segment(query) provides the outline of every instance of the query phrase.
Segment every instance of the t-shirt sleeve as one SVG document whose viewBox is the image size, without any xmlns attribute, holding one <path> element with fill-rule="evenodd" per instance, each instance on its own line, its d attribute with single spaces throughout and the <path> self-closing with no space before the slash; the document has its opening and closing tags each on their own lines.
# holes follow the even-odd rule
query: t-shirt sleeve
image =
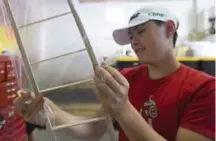
<svg viewBox="0 0 216 141">
<path fill-rule="evenodd" d="M 214 138 L 215 136 L 215 80 L 211 80 L 202 85 L 194 94 L 192 98 L 190 103 L 186 106 L 186 109 L 181 120 L 181 127 L 191 130 L 197 133 L 201 134 L 210 138 Z"/>
<path fill-rule="evenodd" d="M 125 68 L 121 70 L 120 73 L 124 76 L 131 70 L 129 69 Z"/>
<path fill-rule="evenodd" d="M 133 67 L 131 68 L 125 68 L 120 71 L 121 74 L 127 79 L 131 79 L 131 77 L 133 77 L 137 70 L 136 66 L 135 68 Z"/>
</svg>

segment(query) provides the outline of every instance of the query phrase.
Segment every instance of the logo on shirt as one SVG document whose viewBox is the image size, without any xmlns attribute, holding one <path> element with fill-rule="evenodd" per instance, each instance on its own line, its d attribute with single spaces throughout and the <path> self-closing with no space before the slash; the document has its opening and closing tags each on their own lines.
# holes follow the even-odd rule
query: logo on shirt
<svg viewBox="0 0 216 141">
<path fill-rule="evenodd" d="M 157 108 L 156 103 L 154 100 L 152 95 L 150 95 L 149 100 L 145 102 L 144 103 L 142 107 L 140 109 L 140 113 L 142 116 L 147 118 L 147 121 L 152 128 L 153 126 L 153 120 L 158 116 L 158 112 Z"/>
</svg>

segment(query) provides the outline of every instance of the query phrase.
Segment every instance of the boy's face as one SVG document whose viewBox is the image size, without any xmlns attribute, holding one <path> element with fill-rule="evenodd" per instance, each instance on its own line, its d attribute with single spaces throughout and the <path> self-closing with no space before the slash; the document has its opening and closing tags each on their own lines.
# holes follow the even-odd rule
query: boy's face
<svg viewBox="0 0 216 141">
<path fill-rule="evenodd" d="M 167 52 L 172 51 L 172 48 L 170 48 L 170 41 L 172 44 L 172 37 L 174 33 L 173 26 L 173 24 L 170 24 L 169 21 L 159 26 L 154 22 L 156 21 L 150 21 L 146 23 L 145 24 L 139 25 L 129 30 L 129 36 L 131 40 L 131 45 L 136 54 L 139 59 L 141 63 L 147 63 L 145 64 L 152 63 L 157 63 L 167 55 Z"/>
</svg>

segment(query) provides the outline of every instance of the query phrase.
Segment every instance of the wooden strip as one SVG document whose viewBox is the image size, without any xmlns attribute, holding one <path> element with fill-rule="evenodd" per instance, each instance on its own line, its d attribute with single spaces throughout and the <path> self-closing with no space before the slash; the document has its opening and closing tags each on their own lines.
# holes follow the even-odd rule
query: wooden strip
<svg viewBox="0 0 216 141">
<path fill-rule="evenodd" d="M 99 117 L 101 118 L 96 118 L 84 120 L 79 122 L 69 124 L 57 126 L 56 127 L 52 127 L 52 130 L 59 130 L 71 127 L 79 125 L 84 124 L 95 122 L 105 120 L 107 119 L 103 117 Z"/>
</svg>

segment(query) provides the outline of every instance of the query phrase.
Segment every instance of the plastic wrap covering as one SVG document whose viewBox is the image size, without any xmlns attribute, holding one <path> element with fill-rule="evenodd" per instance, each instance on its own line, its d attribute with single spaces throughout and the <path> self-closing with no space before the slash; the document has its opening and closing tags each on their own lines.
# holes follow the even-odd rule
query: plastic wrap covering
<svg viewBox="0 0 216 141">
<path fill-rule="evenodd" d="M 79 84 L 79 88 L 83 85 L 93 84 L 92 83 L 94 72 L 93 66 L 98 64 L 98 62 L 91 46 L 84 28 L 72 1 L 58 1 L 65 4 L 65 7 L 53 10 L 53 4 L 57 4 L 57 1 L 47 0 L 2 0 L 1 7 L 5 12 L 4 18 L 5 17 L 11 20 L 5 20 L 5 25 L 9 26 L 13 29 L 17 43 L 17 49 L 13 49 L 9 48 L 9 54 L 14 65 L 16 74 L 20 89 L 26 89 L 34 92 L 36 96 L 49 92 L 65 89 L 76 89 Z M 53 120 L 54 114 L 49 104 L 45 103 L 44 110 L 39 113 L 37 118 L 39 122 L 38 124 L 41 124 L 47 121 L 47 129 L 51 131 L 52 140 L 67 140 L 61 137 L 57 138 L 56 131 L 66 132 L 68 130 L 73 131 L 68 136 L 77 137 L 78 140 L 84 138 L 79 135 L 79 132 L 75 135 L 72 134 L 82 130 L 82 126 L 103 121 L 107 123 L 107 127 L 110 138 L 110 140 L 114 141 L 112 122 L 109 116 L 103 117 L 85 118 L 78 122 L 73 122 L 73 119 L 70 124 L 60 125 Z M 70 33 L 70 36 L 64 36 L 65 32 Z M 17 55 L 20 62 L 15 62 Z M 68 26 L 66 30 L 61 26 Z M 94 88 L 94 84 L 88 87 Z M 46 12 L 51 10 L 55 12 Z M 59 93 L 59 97 L 61 97 L 61 93 Z M 71 103 L 73 103 L 73 99 L 71 99 Z M 23 73 L 24 69 L 26 73 Z"/>
<path fill-rule="evenodd" d="M 24 121 L 16 111 L 16 107 L 13 105 L 13 101 L 18 97 L 17 92 L 21 86 L 24 88 L 24 86 L 25 85 L 22 81 L 22 71 L 20 65 L 18 56 L 12 55 L 15 57 L 11 58 L 9 54 L 0 54 L 0 141 L 26 141 L 26 125 Z"/>
<path fill-rule="evenodd" d="M 14 18 L 16 23 L 19 28 L 19 33 L 26 53 L 30 64 L 31 64 L 33 73 L 37 82 L 38 88 L 39 90 L 43 90 L 48 88 L 52 88 L 61 85 L 88 79 L 92 78 L 93 74 L 93 70 L 91 66 L 91 62 L 84 45 L 80 34 L 76 26 L 75 21 L 73 17 L 69 12 L 70 11 L 69 7 L 64 9 L 57 9 L 54 13 L 50 14 L 46 14 L 46 11 L 49 11 L 49 4 L 53 3 L 49 0 L 38 0 L 32 3 L 32 2 L 26 0 L 23 2 L 16 0 L 10 0 L 11 8 L 14 14 Z M 63 30 L 62 26 L 67 26 L 69 21 L 72 26 L 68 26 L 67 30 Z M 64 36 L 65 33 L 71 33 L 71 36 Z M 82 75 L 78 75 L 76 74 L 81 72 L 82 72 Z M 82 71 L 87 70 L 89 71 Z"/>
<path fill-rule="evenodd" d="M 27 141 L 26 127 L 26 123 L 22 118 L 17 112 L 16 106 L 12 102 L 18 97 L 17 92 L 20 88 L 23 89 L 27 88 L 27 81 L 22 81 L 25 80 L 23 73 L 23 70 L 21 66 L 21 59 L 17 53 L 17 51 L 15 48 L 16 45 L 15 40 L 9 20 L 6 14 L 5 8 L 4 7 L 2 1 L 0 3 L 0 14 L 1 20 L 0 18 L 1 34 L 1 46 L 2 50 L 0 54 L 0 141 Z"/>
<path fill-rule="evenodd" d="M 8 18 L 7 16 L 6 18 L 6 12 L 3 6 L 2 7 L 2 2 L 0 2 L 0 14 L 1 20 L 0 18 L 1 34 L 1 46 L 2 50 L 0 54 L 0 141 L 27 141 L 26 130 L 26 124 L 25 122 L 20 115 L 16 112 L 16 108 L 13 103 L 14 100 L 18 97 L 17 92 L 20 88 L 21 87 L 25 87 L 24 81 L 23 83 L 22 80 L 22 70 L 20 62 L 20 58 L 16 55 L 16 50 L 15 50 L 13 45 L 15 45 L 13 35 L 11 31 L 12 31 L 9 25 Z M 11 55 L 8 54 L 7 49 L 11 50 Z M 8 38 L 3 38 L 6 37 Z"/>
</svg>

